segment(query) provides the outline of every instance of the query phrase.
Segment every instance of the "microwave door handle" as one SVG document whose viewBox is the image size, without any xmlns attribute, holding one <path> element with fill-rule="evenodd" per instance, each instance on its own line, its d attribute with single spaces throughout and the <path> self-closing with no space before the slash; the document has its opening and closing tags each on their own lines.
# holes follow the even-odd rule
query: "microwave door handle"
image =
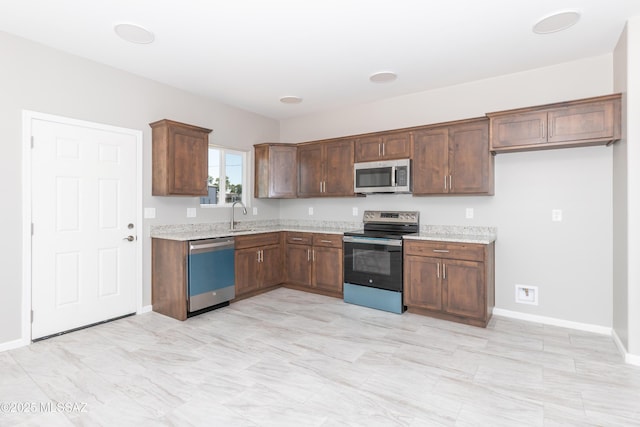
<svg viewBox="0 0 640 427">
<path fill-rule="evenodd" d="M 391 186 L 394 187 L 396 186 L 397 180 L 397 174 L 398 172 L 396 167 L 393 167 L 392 179 Z"/>
</svg>

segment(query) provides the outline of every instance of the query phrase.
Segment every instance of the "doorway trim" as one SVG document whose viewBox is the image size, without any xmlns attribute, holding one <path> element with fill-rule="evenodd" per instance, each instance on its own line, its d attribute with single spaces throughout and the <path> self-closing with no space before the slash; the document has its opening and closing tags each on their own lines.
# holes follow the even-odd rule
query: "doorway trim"
<svg viewBox="0 0 640 427">
<path fill-rule="evenodd" d="M 22 143 L 23 147 L 22 158 L 22 317 L 21 338 L 18 346 L 25 346 L 31 344 L 32 276 L 32 240 L 32 202 L 31 198 L 32 182 L 32 152 L 31 148 L 33 120 L 45 120 L 68 125 L 85 127 L 98 130 L 117 132 L 133 136 L 136 142 L 136 212 L 136 220 L 139 225 L 136 243 L 136 315 L 148 311 L 142 307 L 143 293 L 143 262 L 143 232 L 144 228 L 142 212 L 142 193 L 143 177 L 142 173 L 143 159 L 143 131 L 119 127 L 28 110 L 22 110 Z"/>
</svg>

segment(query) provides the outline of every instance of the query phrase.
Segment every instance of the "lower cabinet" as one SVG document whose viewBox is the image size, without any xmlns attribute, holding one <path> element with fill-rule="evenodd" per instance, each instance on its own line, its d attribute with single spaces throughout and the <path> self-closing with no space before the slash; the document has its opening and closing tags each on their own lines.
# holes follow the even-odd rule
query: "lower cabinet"
<svg viewBox="0 0 640 427">
<path fill-rule="evenodd" d="M 278 285 L 282 283 L 283 260 L 282 253 L 282 233 L 278 232 L 249 235 L 235 236 L 235 269 L 236 299 L 250 296 Z"/>
<path fill-rule="evenodd" d="M 187 268 L 188 242 L 156 238 L 152 238 L 152 306 L 154 311 L 179 320 L 185 320 L 187 316 Z"/>
<path fill-rule="evenodd" d="M 410 311 L 483 327 L 489 322 L 494 305 L 494 243 L 486 244 L 475 244 L 411 240 L 405 240 L 404 251 L 404 303 Z"/>
<path fill-rule="evenodd" d="M 308 290 L 332 296 L 342 297 L 343 275 L 343 269 L 342 234 L 328 234 L 297 232 L 286 232 L 285 257 L 286 285 L 290 287 Z"/>
</svg>

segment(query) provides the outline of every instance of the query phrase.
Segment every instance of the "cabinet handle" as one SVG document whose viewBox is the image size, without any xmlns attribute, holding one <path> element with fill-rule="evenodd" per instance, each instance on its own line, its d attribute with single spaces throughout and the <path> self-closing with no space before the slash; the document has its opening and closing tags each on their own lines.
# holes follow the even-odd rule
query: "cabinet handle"
<svg viewBox="0 0 640 427">
<path fill-rule="evenodd" d="M 260 250 L 261 256 L 261 262 L 264 262 L 264 251 L 262 250 Z"/>
<path fill-rule="evenodd" d="M 438 253 L 447 253 L 451 252 L 449 250 L 439 249 L 433 249 L 433 252 Z"/>
<path fill-rule="evenodd" d="M 452 176 L 450 173 L 449 178 L 449 190 L 452 190 Z"/>
<path fill-rule="evenodd" d="M 440 264 L 438 261 L 437 266 L 437 278 L 440 278 Z"/>
<path fill-rule="evenodd" d="M 299 237 L 294 237 L 292 238 L 291 239 L 291 240 L 298 241 L 302 241 L 303 239 Z"/>
<path fill-rule="evenodd" d="M 315 250 L 312 250 L 312 259 L 314 263 L 315 261 Z"/>
<path fill-rule="evenodd" d="M 307 259 L 309 263 L 310 260 L 310 249 L 307 249 Z"/>
<path fill-rule="evenodd" d="M 385 154 L 385 144 L 383 141 L 382 146 L 382 155 L 384 158 Z"/>
<path fill-rule="evenodd" d="M 552 121 L 554 120 L 549 120 L 548 125 L 548 137 L 551 138 L 553 137 L 553 130 Z"/>
<path fill-rule="evenodd" d="M 323 240 L 325 239 L 321 240 L 322 243 L 334 243 L 330 240 Z"/>
<path fill-rule="evenodd" d="M 378 146 L 379 150 L 379 158 L 381 155 L 381 143 L 379 143 L 379 148 Z"/>
<path fill-rule="evenodd" d="M 445 174 L 444 179 L 444 191 L 448 190 L 447 189 L 447 177 Z"/>
<path fill-rule="evenodd" d="M 443 280 L 446 280 L 446 266 L 443 262 L 442 266 L 443 270 Z"/>
<path fill-rule="evenodd" d="M 544 122 L 540 122 L 542 123 L 540 124 L 541 130 L 542 138 L 546 138 L 545 133 L 545 126 Z"/>
<path fill-rule="evenodd" d="M 256 254 L 257 256 L 256 260 L 258 264 L 260 261 L 260 250 L 258 250 Z"/>
</svg>

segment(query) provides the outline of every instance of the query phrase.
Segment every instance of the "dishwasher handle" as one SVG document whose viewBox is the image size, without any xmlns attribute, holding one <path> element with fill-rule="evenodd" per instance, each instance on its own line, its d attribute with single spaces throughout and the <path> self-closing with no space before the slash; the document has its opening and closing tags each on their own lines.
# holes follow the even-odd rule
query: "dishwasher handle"
<svg viewBox="0 0 640 427">
<path fill-rule="evenodd" d="M 192 254 L 196 253 L 209 252 L 230 248 L 234 248 L 235 244 L 234 238 L 222 238 L 220 239 L 210 239 L 202 241 L 191 241 L 189 245 L 189 253 Z"/>
</svg>

